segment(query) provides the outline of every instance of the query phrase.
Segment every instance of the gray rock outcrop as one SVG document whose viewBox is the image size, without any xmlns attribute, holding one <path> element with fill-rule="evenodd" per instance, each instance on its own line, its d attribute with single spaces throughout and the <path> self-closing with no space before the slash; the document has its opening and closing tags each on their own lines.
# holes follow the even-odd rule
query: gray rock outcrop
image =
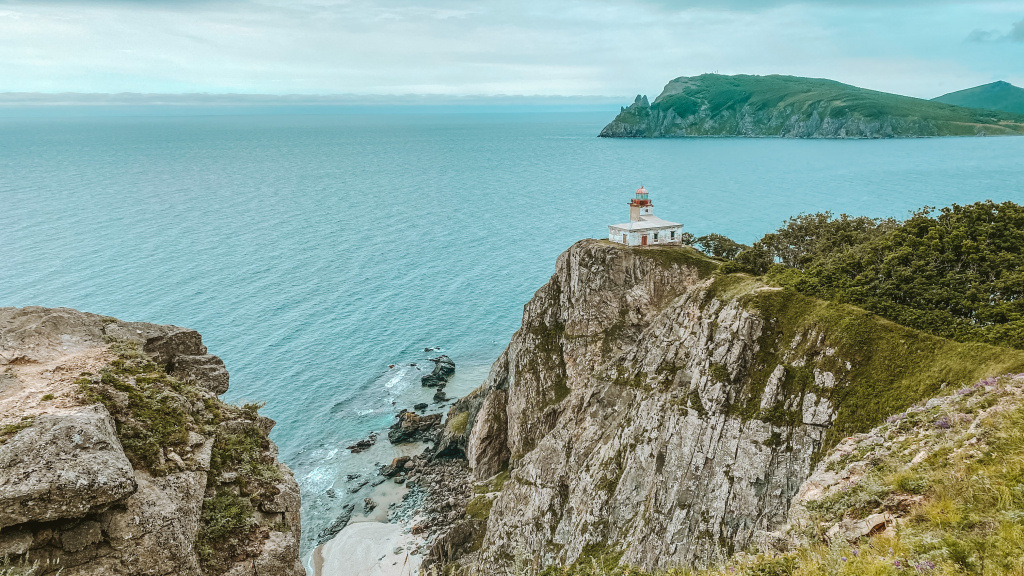
<svg viewBox="0 0 1024 576">
<path fill-rule="evenodd" d="M 506 559 L 526 556 L 541 565 L 568 565 L 599 550 L 648 571 L 679 565 L 705 566 L 762 541 L 763 535 L 785 524 L 790 503 L 823 448 L 845 397 L 861 383 L 851 378 L 857 362 L 868 360 L 863 348 L 850 349 L 825 326 L 774 312 L 790 295 L 743 276 L 715 277 L 716 264 L 689 248 L 627 248 L 604 241 L 581 241 L 559 257 L 554 276 L 525 306 L 522 326 L 495 364 L 483 386 L 451 406 L 434 457 L 465 457 L 478 481 L 508 470 L 508 478 L 490 509 L 481 549 L 458 563 L 477 567 L 483 574 L 499 573 Z"/>
<path fill-rule="evenodd" d="M 396 416 L 398 421 L 390 427 L 388 434 L 389 441 L 393 444 L 407 443 L 422 440 L 432 436 L 434 428 L 439 424 L 442 418 L 441 414 L 420 415 L 408 410 L 403 410 Z"/>
<path fill-rule="evenodd" d="M 134 471 L 122 448 L 109 413 L 102 405 L 93 405 L 62 415 L 39 415 L 31 426 L 20 432 L 0 447 L 0 529 L 28 522 L 47 522 L 64 518 L 79 518 L 135 494 L 137 486 Z"/>
<path fill-rule="evenodd" d="M 127 322 L 68 309 L 0 308 L 0 372 L 7 376 L 0 394 L 0 423 L 13 432 L 0 436 L 0 556 L 39 562 L 36 573 L 69 576 L 132 575 L 262 575 L 300 576 L 305 573 L 298 561 L 300 493 L 289 468 L 276 461 L 276 449 L 266 436 L 274 422 L 248 410 L 221 403 L 217 396 L 227 390 L 228 376 L 222 360 L 208 353 L 198 332 L 179 327 Z M 223 545 L 209 529 L 204 511 L 216 516 L 215 499 L 248 493 L 259 496 L 231 501 L 253 510 L 237 544 Z M 248 438 L 247 458 L 268 464 L 262 475 L 280 478 L 276 485 L 250 484 L 235 468 L 231 454 L 222 451 L 214 463 L 217 439 L 232 436 Z M 173 438 L 168 444 L 154 445 L 148 438 Z M 166 388 L 153 392 L 165 380 Z"/>
</svg>

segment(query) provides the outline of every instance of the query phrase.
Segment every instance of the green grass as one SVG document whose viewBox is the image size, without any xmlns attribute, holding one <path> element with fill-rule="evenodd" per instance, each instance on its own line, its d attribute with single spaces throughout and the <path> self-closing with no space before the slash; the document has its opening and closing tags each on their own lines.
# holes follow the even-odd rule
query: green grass
<svg viewBox="0 0 1024 576">
<path fill-rule="evenodd" d="M 468 412 L 459 412 L 449 419 L 446 425 L 449 432 L 455 436 L 459 436 L 465 433 L 468 425 Z"/>
<path fill-rule="evenodd" d="M 27 416 L 22 418 L 17 422 L 1 426 L 0 427 L 0 445 L 4 444 L 19 432 L 31 426 L 34 422 L 34 416 Z"/>
<path fill-rule="evenodd" d="M 196 549 L 205 572 L 212 573 L 228 568 L 230 558 L 243 556 L 260 533 L 256 528 L 254 512 L 260 503 L 271 501 L 278 493 L 277 485 L 283 478 L 271 451 L 267 433 L 257 423 L 259 404 L 236 406 L 226 404 L 202 388 L 173 378 L 144 354 L 136 343 L 112 341 L 108 346 L 117 357 L 97 374 L 82 374 L 77 381 L 81 401 L 102 403 L 112 415 L 125 453 L 134 467 L 158 476 L 180 471 L 180 466 L 167 457 L 171 451 L 181 457 L 188 470 L 199 465 L 190 459 L 189 434 L 195 432 L 213 440 L 207 488 L 215 490 L 215 496 L 204 500 Z M 234 487 L 219 484 L 218 477 L 227 472 L 235 473 Z M 284 525 L 269 529 L 287 529 Z"/>
<path fill-rule="evenodd" d="M 474 486 L 474 494 L 480 495 L 495 492 L 501 492 L 510 477 L 510 473 L 507 467 L 491 478 Z"/>
<path fill-rule="evenodd" d="M 626 247 L 616 245 L 623 249 L 653 260 L 663 267 L 668 268 L 675 266 L 692 268 L 696 270 L 700 278 L 706 278 L 715 272 L 720 265 L 719 263 L 694 248 L 686 246 L 660 246 Z M 601 242 L 612 244 L 609 240 L 602 240 Z"/>
<path fill-rule="evenodd" d="M 469 517 L 476 520 L 485 520 L 489 517 L 490 511 L 493 505 L 493 499 L 485 495 L 477 495 L 467 505 L 466 512 Z"/>
<path fill-rule="evenodd" d="M 793 115 L 805 122 L 816 115 L 821 119 L 843 120 L 848 119 L 879 123 L 890 122 L 894 129 L 893 136 L 941 136 L 974 135 L 981 128 L 988 134 L 1024 134 L 1024 115 L 998 111 L 969 108 L 860 88 L 830 80 L 778 75 L 761 76 L 705 74 L 697 77 L 675 79 L 667 84 L 663 92 L 648 108 L 634 105 L 621 112 L 613 122 L 631 130 L 633 136 L 652 137 L 682 135 L 681 129 L 669 124 L 667 129 L 661 119 L 670 112 L 683 119 L 700 119 L 685 128 L 687 136 L 747 135 L 750 126 L 740 126 L 741 111 L 753 112 L 762 122 L 753 127 L 754 135 L 781 135 L 785 125 Z M 866 136 L 852 132 L 851 137 Z"/>
<path fill-rule="evenodd" d="M 746 297 L 744 306 L 757 310 L 768 320 L 759 342 L 760 346 L 745 405 L 733 408 L 750 417 L 765 416 L 757 412 L 763 385 L 777 365 L 784 362 L 781 357 L 799 334 L 804 336 L 796 351 L 807 350 L 809 333 L 824 334 L 824 347 L 836 349 L 835 356 L 822 356 L 801 367 L 788 366 L 782 393 L 789 395 L 808 390 L 829 398 L 839 408 L 834 424 L 829 428 L 823 450 L 828 449 L 846 436 L 871 429 L 889 415 L 900 412 L 915 402 L 938 395 L 945 386 L 961 386 L 988 376 L 1024 371 L 1024 352 L 978 343 L 960 343 L 930 335 L 897 324 L 853 306 L 831 303 L 801 295 L 790 289 L 757 292 Z M 828 391 L 813 389 L 813 368 L 834 372 L 837 379 L 844 376 L 851 384 Z M 849 371 L 841 362 L 851 362 Z"/>
<path fill-rule="evenodd" d="M 1024 89 L 1002 81 L 1000 81 L 946 94 L 932 100 L 958 106 L 1002 111 L 1019 114 L 1024 114 Z"/>
</svg>

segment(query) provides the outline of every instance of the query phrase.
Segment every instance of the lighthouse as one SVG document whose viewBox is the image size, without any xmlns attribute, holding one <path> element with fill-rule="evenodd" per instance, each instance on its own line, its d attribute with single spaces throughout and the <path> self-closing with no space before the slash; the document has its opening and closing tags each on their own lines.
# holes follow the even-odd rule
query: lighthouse
<svg viewBox="0 0 1024 576">
<path fill-rule="evenodd" d="M 647 189 L 641 186 L 635 193 L 629 204 L 630 210 L 630 222 L 609 226 L 609 240 L 617 243 L 634 246 L 681 244 L 682 224 L 663 220 L 654 215 L 653 208 Z"/>
</svg>

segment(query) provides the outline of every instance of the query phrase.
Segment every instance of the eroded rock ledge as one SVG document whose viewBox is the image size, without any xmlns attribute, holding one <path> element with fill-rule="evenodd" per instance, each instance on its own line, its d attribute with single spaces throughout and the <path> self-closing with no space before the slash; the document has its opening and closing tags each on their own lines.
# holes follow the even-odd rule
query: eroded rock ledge
<svg viewBox="0 0 1024 576">
<path fill-rule="evenodd" d="M 216 398 L 228 389 L 228 374 L 221 359 L 208 353 L 198 332 L 178 327 L 126 322 L 73 310 L 30 307 L 21 309 L 0 308 L 0 556 L 37 562 L 36 574 L 89 575 L 267 575 L 298 576 L 305 574 L 298 560 L 300 509 L 298 486 L 267 436 L 274 422 L 257 414 L 255 406 L 235 407 Z"/>
</svg>

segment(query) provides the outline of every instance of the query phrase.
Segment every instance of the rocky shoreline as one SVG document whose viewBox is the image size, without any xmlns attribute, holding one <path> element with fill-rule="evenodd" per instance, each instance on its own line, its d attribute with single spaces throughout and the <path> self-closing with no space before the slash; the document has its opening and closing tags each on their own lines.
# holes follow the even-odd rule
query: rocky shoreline
<svg viewBox="0 0 1024 576">
<path fill-rule="evenodd" d="M 482 533 L 482 522 L 466 518 L 466 507 L 474 495 L 472 474 L 464 458 L 437 457 L 436 447 L 445 434 L 443 406 L 458 399 L 446 396 L 445 389 L 455 374 L 455 362 L 444 354 L 429 360 L 435 363 L 433 371 L 421 378 L 422 387 L 436 389 L 432 405 L 424 402 L 415 404 L 412 409 L 401 409 L 395 416 L 396 422 L 386 430 L 387 443 L 405 452 L 386 464 L 378 462 L 374 476 L 349 474 L 347 494 L 363 496 L 361 507 L 357 501 L 346 504 L 341 515 L 326 529 L 318 535 L 319 544 L 314 554 L 313 568 L 316 575 L 333 576 L 337 562 L 332 555 L 341 553 L 340 543 L 337 552 L 333 543 L 344 542 L 345 550 L 377 544 L 395 541 L 395 533 L 368 528 L 364 524 L 387 523 L 401 529 L 401 543 L 388 550 L 379 550 L 379 557 L 361 559 L 374 565 L 385 574 L 400 569 L 396 574 L 414 574 L 432 565 L 446 563 Z M 377 445 L 380 433 L 375 432 L 346 448 L 357 455 Z M 379 495 L 389 487 L 400 487 L 400 497 Z M 346 565 L 346 570 L 361 573 L 357 567 Z M 364 542 L 369 538 L 377 542 Z"/>
</svg>

